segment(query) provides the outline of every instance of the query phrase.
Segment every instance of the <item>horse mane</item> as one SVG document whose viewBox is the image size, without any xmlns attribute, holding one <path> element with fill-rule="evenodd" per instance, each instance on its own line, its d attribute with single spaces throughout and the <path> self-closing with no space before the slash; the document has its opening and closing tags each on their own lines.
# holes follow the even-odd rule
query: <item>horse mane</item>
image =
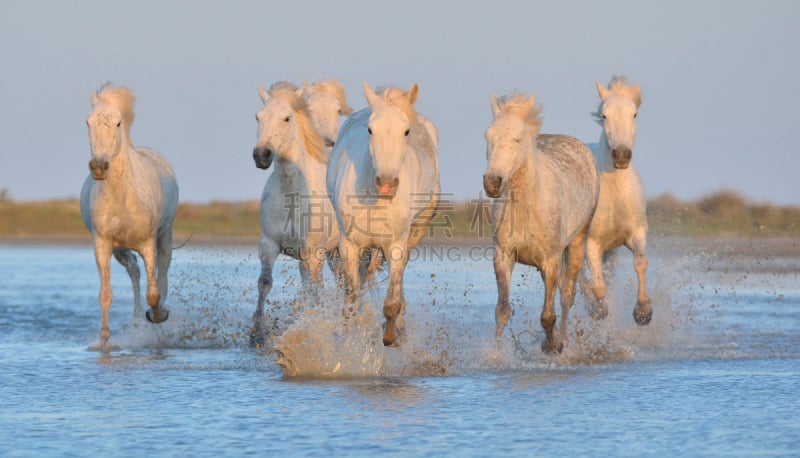
<svg viewBox="0 0 800 458">
<path fill-rule="evenodd" d="M 124 87 L 114 86 L 110 83 L 106 83 L 100 88 L 99 92 L 95 93 L 96 103 L 107 103 L 119 110 L 123 119 L 126 135 L 130 141 L 130 129 L 134 119 L 134 115 L 133 106 L 135 101 L 135 97 L 130 90 Z"/>
<path fill-rule="evenodd" d="M 541 105 L 537 103 L 531 105 L 531 99 L 521 94 L 514 94 L 510 96 L 502 96 L 498 98 L 497 105 L 501 113 L 515 114 L 528 124 L 527 125 L 531 133 L 531 136 L 535 138 L 538 134 L 542 126 Z"/>
<path fill-rule="evenodd" d="M 627 97 L 633 101 L 637 109 L 641 106 L 641 94 L 639 88 L 630 84 L 625 76 L 614 75 L 611 80 L 608 86 L 610 93 Z M 599 124 L 603 125 L 602 110 L 604 102 L 601 100 L 596 111 L 591 114 Z"/>
<path fill-rule="evenodd" d="M 345 89 L 343 85 L 339 80 L 332 79 L 323 81 L 316 82 L 309 86 L 308 91 L 312 93 L 318 91 L 327 93 L 333 95 L 337 100 L 341 108 L 341 115 L 351 115 L 354 109 L 348 105 L 346 101 Z"/>
<path fill-rule="evenodd" d="M 417 124 L 417 116 L 412 104 L 409 100 L 409 96 L 408 91 L 398 87 L 389 87 L 385 88 L 378 88 L 376 92 L 377 96 L 383 99 L 385 103 L 398 109 L 404 114 L 412 125 Z"/>
<path fill-rule="evenodd" d="M 283 101 L 290 106 L 295 115 L 307 153 L 313 158 L 319 162 L 326 163 L 328 159 L 325 146 L 322 137 L 314 126 L 306 100 L 295 85 L 289 82 L 281 81 L 272 85 L 268 91 L 271 96 Z"/>
</svg>

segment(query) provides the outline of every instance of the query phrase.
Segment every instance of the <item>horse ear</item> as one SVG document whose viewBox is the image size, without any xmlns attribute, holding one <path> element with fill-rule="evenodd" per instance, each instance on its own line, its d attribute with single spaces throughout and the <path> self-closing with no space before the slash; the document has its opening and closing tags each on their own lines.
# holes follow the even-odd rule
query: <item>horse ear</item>
<svg viewBox="0 0 800 458">
<path fill-rule="evenodd" d="M 601 100 L 601 101 L 605 101 L 608 96 L 608 90 L 598 81 L 596 81 L 596 84 L 599 96 Z"/>
<path fill-rule="evenodd" d="M 303 80 L 302 86 L 301 93 L 304 92 L 307 94 L 310 94 L 311 90 L 311 88 L 306 80 Z"/>
<path fill-rule="evenodd" d="M 367 101 L 370 106 L 373 106 L 375 102 L 376 102 L 378 97 L 377 96 L 366 81 L 363 83 L 364 89 L 364 94 Z"/>
<path fill-rule="evenodd" d="M 350 116 L 353 112 L 353 108 L 345 103 L 340 109 L 340 114 L 346 116 Z"/>
<path fill-rule="evenodd" d="M 528 100 L 529 104 L 529 109 L 532 109 L 535 105 L 535 95 L 532 93 Z"/>
<path fill-rule="evenodd" d="M 496 94 L 493 94 L 491 102 L 491 108 L 493 116 L 498 116 L 496 115 L 500 112 L 500 108 L 498 98 Z"/>
<path fill-rule="evenodd" d="M 265 104 L 270 97 L 269 93 L 264 89 L 262 85 L 259 84 L 258 91 L 260 97 Z"/>
<path fill-rule="evenodd" d="M 93 91 L 91 95 L 91 105 L 94 107 L 96 104 L 98 100 L 97 92 L 95 91 Z"/>
<path fill-rule="evenodd" d="M 415 82 L 411 89 L 409 90 L 408 94 L 408 98 L 410 105 L 414 105 L 418 98 L 419 88 L 418 89 L 418 84 Z"/>
<path fill-rule="evenodd" d="M 641 98 L 640 84 L 637 84 L 635 88 L 634 89 L 636 95 L 636 99 L 639 103 L 637 103 L 637 109 L 639 105 L 640 104 Z"/>
</svg>

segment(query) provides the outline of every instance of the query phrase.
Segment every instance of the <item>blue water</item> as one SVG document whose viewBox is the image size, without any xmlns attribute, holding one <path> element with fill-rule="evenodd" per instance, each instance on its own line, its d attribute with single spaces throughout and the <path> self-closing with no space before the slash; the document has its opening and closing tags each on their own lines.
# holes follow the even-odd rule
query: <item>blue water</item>
<svg viewBox="0 0 800 458">
<path fill-rule="evenodd" d="M 543 289 L 537 272 L 520 266 L 515 270 L 512 294 L 513 317 L 502 343 L 493 342 L 495 289 L 491 262 L 485 259 L 421 256 L 406 271 L 406 336 L 401 347 L 385 349 L 373 339 L 379 330 L 382 283 L 366 298 L 359 327 L 337 323 L 339 301 L 334 293 L 324 296 L 323 303 L 299 308 L 293 301 L 298 282 L 295 264 L 282 258 L 271 297 L 270 318 L 276 323 L 274 344 L 259 352 L 249 349 L 247 335 L 258 273 L 257 248 L 185 248 L 175 252 L 170 278 L 170 321 L 158 326 L 134 321 L 130 283 L 123 269 L 114 263 L 111 338 L 122 350 L 107 355 L 88 351 L 99 329 L 98 280 L 91 247 L 0 246 L 0 456 L 228 456 L 251 455 L 551 456 L 734 455 L 798 456 L 800 448 L 800 258 L 692 252 L 673 246 L 651 250 L 650 288 L 656 312 L 650 327 L 637 328 L 630 315 L 636 292 L 628 256 L 621 254 L 611 292 L 610 317 L 601 323 L 591 322 L 581 297 L 571 312 L 567 346 L 560 357 L 540 354 L 542 333 L 537 324 Z M 293 358 L 292 367 L 279 366 L 277 348 Z"/>
</svg>

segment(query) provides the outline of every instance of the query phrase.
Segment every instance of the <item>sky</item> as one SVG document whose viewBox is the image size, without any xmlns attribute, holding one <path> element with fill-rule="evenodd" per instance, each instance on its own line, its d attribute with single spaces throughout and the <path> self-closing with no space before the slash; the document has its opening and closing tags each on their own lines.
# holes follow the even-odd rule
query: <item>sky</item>
<svg viewBox="0 0 800 458">
<path fill-rule="evenodd" d="M 88 170 L 90 155 L 86 125 L 91 93 L 108 81 L 131 88 L 138 100 L 131 137 L 135 145 L 152 147 L 166 156 L 176 170 L 183 202 L 258 200 L 269 171 L 257 170 L 251 156 L 256 140 L 255 114 L 261 106 L 256 87 L 284 80 L 297 83 L 338 77 L 346 86 L 348 101 L 356 110 L 366 106 L 361 83 L 377 86 L 420 84 L 416 109 L 437 124 L 442 191 L 461 201 L 479 197 L 486 163 L 484 133 L 491 120 L 490 100 L 493 94 L 533 93 L 543 108 L 543 132 L 567 134 L 596 143 L 601 129 L 590 116 L 599 103 L 595 81 L 607 84 L 613 75 L 624 75 L 641 86 L 643 102 L 639 112 L 633 160 L 650 198 L 667 193 L 689 201 L 723 190 L 735 190 L 755 202 L 800 205 L 800 156 L 795 135 L 800 125 L 798 78 L 800 71 L 800 1 L 683 0 L 673 1 L 518 1 L 448 2 L 428 0 L 380 1 L 131 1 L 127 2 L 10 0 L 0 3 L 0 182 L 15 201 L 77 197 Z"/>
</svg>

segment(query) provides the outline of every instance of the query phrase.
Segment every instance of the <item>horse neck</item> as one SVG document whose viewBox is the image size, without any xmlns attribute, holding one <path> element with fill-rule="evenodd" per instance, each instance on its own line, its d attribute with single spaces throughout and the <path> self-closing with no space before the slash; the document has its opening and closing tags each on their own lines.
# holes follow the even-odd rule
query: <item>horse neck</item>
<svg viewBox="0 0 800 458">
<path fill-rule="evenodd" d="M 110 166 L 110 173 L 104 182 L 104 188 L 121 198 L 127 198 L 137 195 L 136 191 L 138 188 L 137 178 L 135 171 L 139 166 L 140 159 L 137 154 L 133 146 L 125 139 L 123 139 L 123 145 L 120 152 L 112 159 Z"/>
<path fill-rule="evenodd" d="M 539 176 L 540 172 L 541 154 L 536 147 L 536 139 L 533 139 L 533 151 L 524 154 L 523 162 L 511 176 L 507 194 L 505 197 L 514 201 L 531 205 L 535 205 L 540 194 L 539 187 L 541 181 Z M 512 190 L 514 195 L 511 195 Z"/>
<path fill-rule="evenodd" d="M 279 155 L 276 161 L 276 171 L 279 175 L 282 191 L 287 193 L 299 191 L 308 194 L 312 190 L 313 184 L 319 182 L 324 184 L 324 175 L 319 176 L 319 171 L 325 169 L 315 159 L 311 158 L 305 150 L 303 143 L 302 138 L 296 138 L 291 147 L 295 151 L 290 155 L 293 159 L 287 159 Z"/>
</svg>

